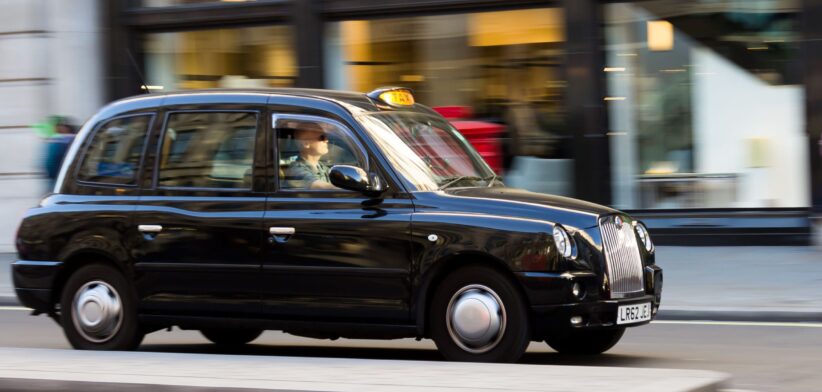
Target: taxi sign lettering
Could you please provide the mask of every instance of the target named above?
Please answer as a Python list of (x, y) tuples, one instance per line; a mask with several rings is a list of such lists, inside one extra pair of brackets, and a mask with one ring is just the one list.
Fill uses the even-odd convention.
[(380, 99), (385, 102), (391, 105), (404, 106), (409, 106), (414, 105), (415, 102), (413, 96), (409, 91), (405, 90), (394, 90), (392, 91), (387, 91), (379, 95)]

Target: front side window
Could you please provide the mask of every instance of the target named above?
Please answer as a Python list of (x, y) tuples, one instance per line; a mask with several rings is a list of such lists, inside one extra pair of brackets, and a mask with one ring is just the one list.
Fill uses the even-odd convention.
[(279, 178), (280, 188), (294, 190), (339, 190), (331, 184), (328, 177), (330, 169), (335, 165), (346, 165), (359, 167), (367, 171), (367, 162), (361, 149), (351, 133), (339, 124), (335, 122), (318, 119), (282, 118), (277, 120), (275, 124), (278, 144)]
[(490, 186), (496, 178), (493, 172), (463, 136), (443, 119), (432, 115), (404, 112), (384, 112), (359, 116), (358, 120), (362, 123), (394, 167), (399, 172), (419, 190), (434, 190), (452, 186)]
[(160, 152), (160, 165), (158, 177), (158, 186), (168, 187), (239, 189), (251, 189), (251, 184), (254, 150), (257, 127), (257, 114), (245, 112), (196, 112), (194, 113), (173, 113), (169, 115)]
[(132, 185), (136, 183), (136, 178), (142, 155), (147, 130), (153, 115), (142, 115), (114, 119), (104, 124), (97, 130), (88, 146), (76, 177), (82, 181), (107, 184), (122, 185)]

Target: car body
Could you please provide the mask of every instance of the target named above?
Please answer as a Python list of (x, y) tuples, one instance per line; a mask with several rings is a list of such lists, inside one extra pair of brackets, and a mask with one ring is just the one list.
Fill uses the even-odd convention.
[[(17, 234), (18, 260), (12, 265), (15, 290), (21, 303), (60, 322), (73, 346), (84, 349), (129, 349), (137, 346), (145, 333), (173, 326), (201, 330), (210, 340), (224, 344), (246, 343), (268, 328), (316, 338), (433, 338), (449, 360), (516, 361), (531, 341), (545, 341), (562, 353), (600, 353), (614, 345), (626, 327), (647, 324), (657, 312), (661, 296), (662, 271), (655, 263), (654, 248), (644, 226), (624, 213), (592, 203), (505, 187), (464, 139), (435, 112), (415, 102), (406, 89), (388, 88), (365, 94), (303, 89), (241, 90), (207, 90), (132, 97), (105, 106), (85, 124), (68, 153), (54, 191), (24, 217)], [(344, 163), (328, 169), (333, 189), (288, 188), (287, 173), (316, 142)], [(410, 95), (399, 102), (389, 100), (394, 92)], [(323, 131), (303, 131), (307, 122)], [(462, 174), (451, 178), (431, 173)]]

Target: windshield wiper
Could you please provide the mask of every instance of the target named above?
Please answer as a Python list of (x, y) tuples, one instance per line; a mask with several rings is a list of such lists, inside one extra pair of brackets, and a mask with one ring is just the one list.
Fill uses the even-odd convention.
[(487, 187), (491, 187), (495, 181), (500, 181), (498, 182), (502, 183), (502, 180), (496, 173), (492, 175), (492, 176), (484, 178), (483, 180), (487, 181)]
[(454, 184), (464, 180), (482, 180), (482, 178), (474, 176), (469, 176), (465, 175), (467, 176), (460, 176), (448, 178), (446, 183), (440, 186), (439, 190), (442, 190)]

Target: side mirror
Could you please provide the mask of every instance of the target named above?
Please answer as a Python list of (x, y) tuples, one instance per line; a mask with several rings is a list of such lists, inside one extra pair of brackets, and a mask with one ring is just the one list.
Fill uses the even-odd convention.
[(375, 173), (367, 173), (362, 169), (358, 167), (345, 165), (335, 165), (330, 169), (329, 178), (331, 184), (339, 188), (360, 192), (370, 196), (376, 196), (385, 191), (382, 179)]

